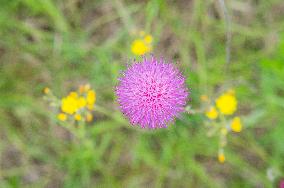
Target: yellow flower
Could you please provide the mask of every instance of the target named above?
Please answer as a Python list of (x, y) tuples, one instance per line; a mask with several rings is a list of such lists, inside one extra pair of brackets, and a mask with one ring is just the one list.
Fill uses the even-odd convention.
[(152, 48), (152, 43), (153, 39), (152, 35), (148, 34), (147, 34), (143, 31), (141, 31), (137, 34), (137, 38), (132, 42), (131, 46), (131, 50), (133, 54), (138, 55), (143, 55), (149, 52), (151, 52)]
[(57, 118), (61, 121), (66, 121), (67, 117), (67, 115), (63, 113), (59, 113), (57, 116)]
[(93, 115), (92, 114), (88, 112), (86, 116), (86, 120), (87, 122), (91, 122), (93, 118)]
[(68, 114), (72, 114), (71, 115), (75, 113), (78, 109), (78, 103), (76, 98), (73, 98), (75, 97), (70, 95), (66, 97), (61, 100), (61, 108), (62, 112), (64, 112)]
[(237, 132), (241, 132), (242, 128), (242, 124), (240, 118), (238, 117), (234, 117), (232, 121), (231, 126), (232, 131)]
[(218, 156), (218, 160), (220, 163), (224, 163), (225, 161), (225, 157), (224, 153), (219, 153)]
[(87, 93), (87, 98), (86, 98), (88, 106), (89, 105), (93, 105), (95, 103), (96, 99), (96, 94), (94, 90), (89, 90)]
[(211, 106), (209, 110), (206, 112), (206, 116), (210, 119), (212, 119), (212, 120), (217, 118), (218, 117), (218, 113), (215, 107)]
[(234, 113), (236, 111), (237, 107), (237, 101), (235, 97), (231, 92), (228, 92), (222, 95), (218, 98), (216, 100), (216, 105), (217, 107), (220, 111), (222, 113), (225, 115), (230, 115)]
[(79, 97), (77, 101), (78, 108), (82, 108), (86, 106), (87, 103), (85, 98), (83, 97)]
[(69, 96), (75, 98), (75, 100), (78, 96), (78, 93), (76, 92), (71, 92), (70, 91)]
[(147, 34), (144, 38), (145, 43), (150, 44), (151, 44), (153, 40), (152, 36), (148, 34), (148, 36)]
[(76, 114), (75, 113), (74, 118), (76, 121), (80, 121), (82, 118), (80, 114)]
[(151, 48), (144, 42), (145, 41), (141, 39), (138, 39), (134, 40), (131, 47), (131, 52), (132, 50), (133, 54), (138, 55), (142, 55), (146, 53), (151, 51)]
[(43, 94), (47, 94), (50, 93), (50, 89), (47, 87), (45, 87), (43, 91), (45, 93)]

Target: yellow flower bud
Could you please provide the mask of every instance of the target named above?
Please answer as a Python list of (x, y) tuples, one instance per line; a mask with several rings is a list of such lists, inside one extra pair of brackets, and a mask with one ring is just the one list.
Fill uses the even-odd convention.
[(205, 113), (208, 118), (213, 120), (217, 118), (218, 117), (218, 113), (215, 107), (211, 106), (209, 110)]
[(80, 121), (82, 118), (80, 114), (76, 114), (75, 113), (74, 118), (76, 121)]
[(78, 93), (73, 91), (74, 92), (70, 92), (69, 95), (70, 97), (77, 98), (78, 97)]
[(89, 89), (90, 90), (91, 87), (90, 84), (85, 84), (84, 86), (84, 90), (86, 93)]
[(140, 31), (139, 33), (140, 37), (143, 37), (145, 35), (145, 31)]
[(45, 87), (43, 91), (45, 95), (46, 94), (49, 94), (50, 93), (50, 89), (47, 87)]
[(80, 94), (84, 93), (84, 85), (80, 85), (79, 88), (79, 92)]
[(224, 153), (219, 153), (218, 156), (218, 160), (220, 163), (224, 163), (225, 161), (225, 157)]
[(231, 126), (232, 131), (236, 132), (238, 132), (236, 133), (241, 132), (242, 128), (242, 124), (240, 118), (238, 117), (234, 117), (232, 121)]
[(200, 99), (202, 102), (207, 102), (209, 99), (207, 95), (202, 95), (201, 94)]
[(96, 94), (94, 90), (89, 90), (87, 93), (87, 100), (86, 98), (87, 102), (88, 105), (93, 105), (95, 103), (96, 99)]
[(149, 34), (145, 36), (144, 39), (145, 43), (149, 44), (152, 43), (153, 39), (151, 35), (149, 35)]
[(63, 113), (59, 113), (57, 116), (57, 118), (61, 121), (66, 121), (67, 117), (67, 115)]
[(93, 119), (93, 115), (92, 114), (88, 112), (86, 116), (86, 120), (87, 122), (91, 122)]

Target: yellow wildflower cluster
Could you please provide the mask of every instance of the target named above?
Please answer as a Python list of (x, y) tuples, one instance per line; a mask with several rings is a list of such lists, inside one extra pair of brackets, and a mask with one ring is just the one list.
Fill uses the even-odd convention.
[[(205, 114), (209, 119), (214, 120), (221, 116), (222, 116), (223, 119), (225, 116), (232, 115), (237, 109), (237, 100), (235, 96), (235, 94), (233, 90), (229, 90), (221, 95), (215, 101), (216, 106), (212, 105), (208, 105), (210, 106), (206, 108)], [(240, 132), (242, 128), (242, 126), (241, 121), (239, 117), (235, 117), (232, 121), (230, 127), (232, 131), (236, 132)], [(201, 99), (204, 102), (210, 102), (207, 96), (202, 94)]]
[(153, 37), (149, 34), (145, 34), (144, 30), (139, 32), (139, 37), (135, 38), (131, 45), (131, 50), (133, 54), (138, 55), (143, 55), (152, 51), (152, 45)]
[(218, 131), (219, 129), (220, 139), (219, 146), (218, 159), (220, 163), (224, 163), (225, 160), (224, 149), (223, 149), (226, 145), (227, 141), (226, 140), (227, 132), (232, 131), (237, 133), (241, 132), (242, 128), (242, 123), (240, 117), (237, 116), (232, 118), (230, 117), (236, 112), (237, 108), (237, 98), (236, 100), (234, 89), (233, 91), (232, 89), (225, 92), (217, 98), (213, 104), (210, 102), (209, 97), (205, 95), (201, 95), (201, 98), (200, 96), (201, 101), (205, 103), (205, 115), (211, 120), (209, 128), (215, 131), (209, 131), (215, 133), (217, 129)]
[(44, 92), (46, 95), (47, 99), (53, 103), (58, 104), (54, 106), (59, 106), (60, 110), (61, 111), (57, 114), (57, 118), (61, 121), (65, 121), (68, 119), (72, 119), (76, 121), (81, 121), (83, 120), (89, 122), (93, 120), (92, 112), (94, 108), (94, 105), (96, 101), (96, 95), (95, 91), (91, 89), (89, 84), (85, 84), (87, 85), (81, 85), (78, 90), (79, 91), (73, 91), (69, 93), (66, 97), (64, 97), (60, 100), (57, 99), (48, 88), (44, 88)]

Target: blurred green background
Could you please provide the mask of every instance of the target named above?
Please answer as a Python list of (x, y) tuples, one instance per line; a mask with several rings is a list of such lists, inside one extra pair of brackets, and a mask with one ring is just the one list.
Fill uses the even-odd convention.
[[(0, 187), (51, 187), (196, 187), (276, 187), (284, 172), (284, 0), (225, 0), (231, 20), (230, 25), (232, 34), (231, 47), (231, 61), (226, 64), (226, 25), (222, 7), (218, 0), (152, 0), (148, 1), (120, 0), (0, 0)], [(200, 105), (200, 95), (205, 94), (214, 97), (223, 88), (235, 88), (239, 106), (238, 114), (244, 118), (244, 129), (240, 134), (228, 134), (228, 145), (225, 150), (226, 161), (223, 165), (217, 161), (218, 136), (210, 138), (206, 136), (207, 131), (204, 125), (205, 118), (203, 114), (185, 114), (167, 129), (152, 131), (144, 131), (138, 128), (132, 128), (119, 112), (114, 93), (114, 89), (121, 70), (136, 57), (131, 52), (132, 30), (144, 30), (153, 36), (154, 45), (152, 53), (176, 62), (187, 78), (188, 85), (191, 89), (191, 99), (189, 103), (192, 109), (198, 109)], [(90, 83), (97, 93), (97, 105), (104, 108), (95, 112), (95, 121), (86, 128), (90, 139), (83, 144), (59, 124), (53, 111), (43, 99), (42, 89), (47, 86), (60, 98), (83, 83)]]

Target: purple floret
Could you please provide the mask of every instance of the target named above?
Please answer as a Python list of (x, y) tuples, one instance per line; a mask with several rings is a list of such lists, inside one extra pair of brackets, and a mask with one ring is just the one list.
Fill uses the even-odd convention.
[(163, 128), (167, 126), (167, 124), (171, 122), (183, 111), (187, 101), (188, 93), (185, 83), (185, 79), (177, 68), (173, 64), (164, 62), (163, 60), (158, 60), (153, 57), (150, 59), (143, 58), (143, 62), (136, 62), (125, 71), (119, 79), (120, 82), (116, 89), (116, 92), (121, 110), (125, 116), (127, 116), (132, 125), (139, 125), (143, 128)]

